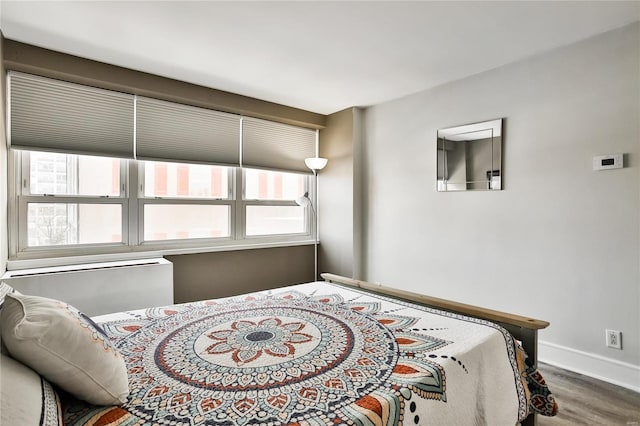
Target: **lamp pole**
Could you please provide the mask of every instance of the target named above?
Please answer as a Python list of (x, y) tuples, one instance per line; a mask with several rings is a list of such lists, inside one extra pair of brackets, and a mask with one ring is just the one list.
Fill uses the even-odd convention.
[(317, 170), (313, 169), (315, 183), (314, 198), (314, 202), (311, 206), (314, 214), (314, 225), (315, 229), (314, 243), (314, 281), (318, 281), (318, 245), (319, 233), (318, 214), (316, 209), (318, 196), (318, 183)]
[[(305, 158), (305, 165), (313, 172), (315, 185), (314, 192), (314, 200), (312, 201), (308, 197), (308, 192), (299, 200), (303, 202), (302, 198), (306, 198), (312, 209), (315, 229), (314, 236), (314, 281), (318, 280), (318, 245), (319, 237), (318, 214), (316, 209), (318, 198), (318, 171), (323, 169), (327, 165), (328, 159), (319, 157), (319, 131), (316, 130), (315, 146), (316, 150), (316, 157)], [(302, 205), (299, 201), (298, 205)]]

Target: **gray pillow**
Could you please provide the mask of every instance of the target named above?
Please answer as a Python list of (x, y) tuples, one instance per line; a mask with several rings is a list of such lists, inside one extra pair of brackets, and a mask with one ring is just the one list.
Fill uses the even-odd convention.
[(47, 426), (62, 426), (62, 419), (59, 398), (52, 386), (34, 371), (7, 356), (0, 354), (0, 424), (7, 425), (34, 426), (38, 425)]
[(3, 340), (12, 357), (30, 367), (52, 383), (80, 399), (99, 405), (117, 405), (125, 402), (129, 392), (127, 374), (124, 360), (100, 327), (75, 308), (57, 300), (42, 297), (17, 294), (7, 294), (4, 305), (0, 313), (0, 327)]

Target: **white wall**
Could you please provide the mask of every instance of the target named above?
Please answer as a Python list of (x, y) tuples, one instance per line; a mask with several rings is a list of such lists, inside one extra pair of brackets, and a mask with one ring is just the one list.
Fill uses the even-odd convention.
[[(540, 358), (640, 390), (640, 158), (640, 31), (637, 23), (573, 45), (398, 100), (370, 107), (365, 111), (364, 278), (409, 290), (549, 320), (552, 326), (541, 332)], [(436, 193), (436, 129), (504, 117), (504, 191)], [(592, 172), (593, 155), (625, 152), (625, 169)], [(605, 327), (623, 331), (623, 351), (605, 348)]]

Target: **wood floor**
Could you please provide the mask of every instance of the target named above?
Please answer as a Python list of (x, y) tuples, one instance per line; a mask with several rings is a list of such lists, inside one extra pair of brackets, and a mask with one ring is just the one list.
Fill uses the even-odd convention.
[(557, 400), (559, 407), (559, 412), (557, 416), (551, 417), (538, 416), (538, 426), (593, 425), (611, 425), (640, 426), (640, 394), (633, 391), (585, 376), (539, 362), (539, 369)]

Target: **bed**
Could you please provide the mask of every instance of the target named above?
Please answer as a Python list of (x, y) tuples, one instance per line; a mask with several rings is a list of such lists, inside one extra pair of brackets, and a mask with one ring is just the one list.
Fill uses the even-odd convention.
[(84, 318), (81, 313), (73, 313), (105, 353), (115, 354), (123, 359), (129, 391), (120, 405), (93, 405), (60, 391), (65, 425), (131, 425), (146, 424), (171, 425), (381, 425), (414, 424), (459, 425), (483, 424), (494, 425), (535, 424), (536, 413), (552, 415), (558, 410), (555, 400), (535, 367), (537, 330), (549, 325), (545, 322), (409, 293), (330, 274), (323, 274), (324, 282), (315, 282), (240, 296)]

